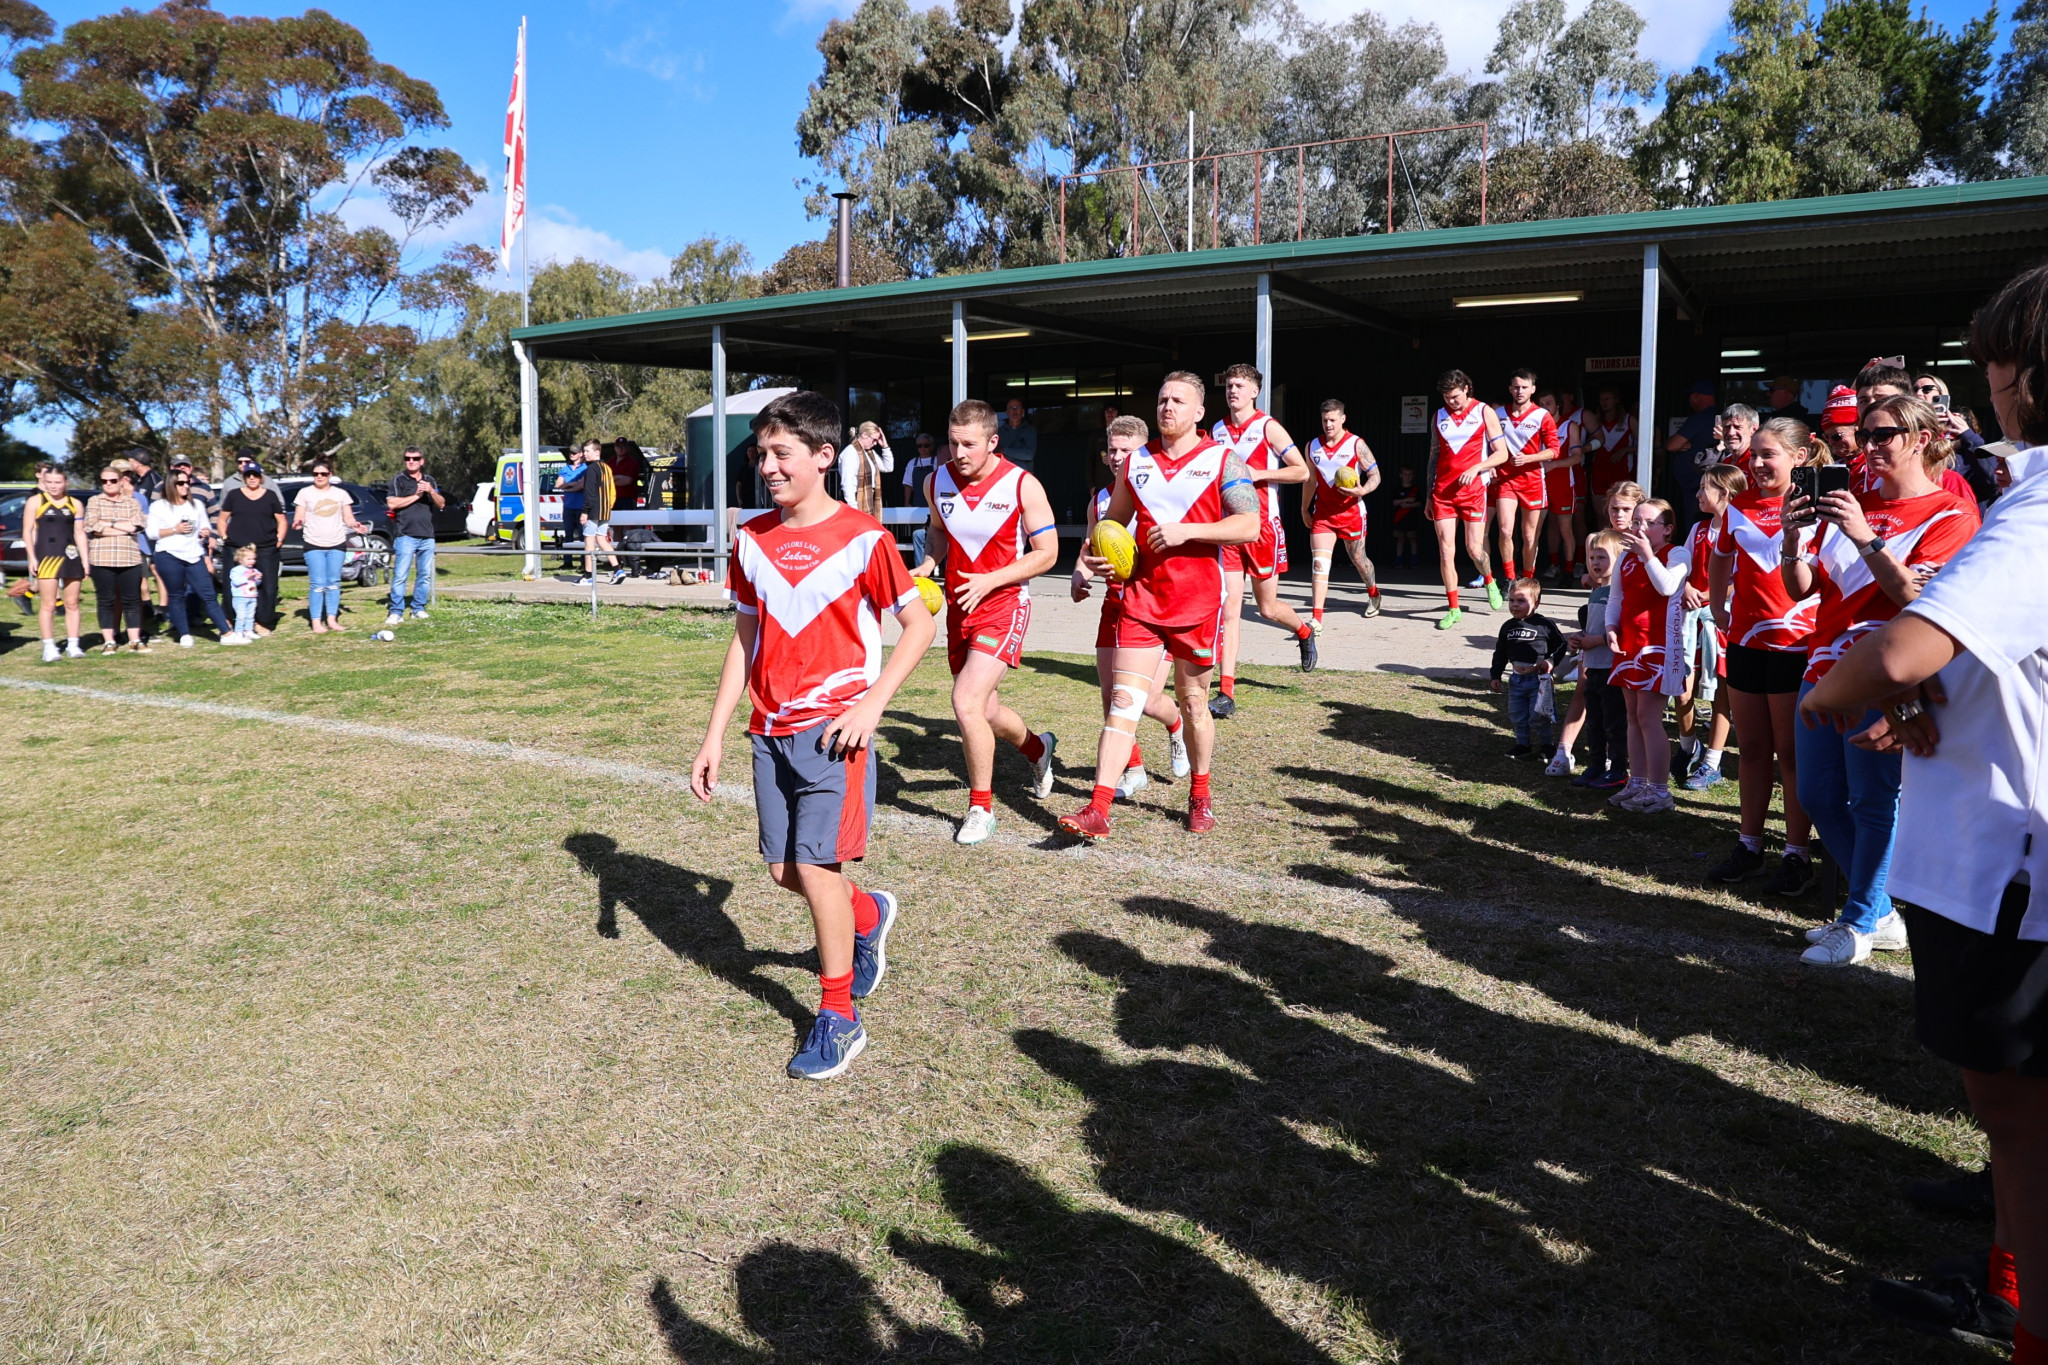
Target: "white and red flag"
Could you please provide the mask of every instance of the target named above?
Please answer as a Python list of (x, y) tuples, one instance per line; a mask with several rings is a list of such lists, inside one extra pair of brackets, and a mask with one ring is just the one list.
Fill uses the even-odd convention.
[(506, 113), (504, 140), (506, 164), (504, 184), (505, 206), (500, 248), (501, 268), (510, 273), (512, 244), (526, 224), (526, 160), (527, 144), (526, 121), (527, 91), (526, 56), (526, 22), (523, 16), (520, 24), (514, 75)]

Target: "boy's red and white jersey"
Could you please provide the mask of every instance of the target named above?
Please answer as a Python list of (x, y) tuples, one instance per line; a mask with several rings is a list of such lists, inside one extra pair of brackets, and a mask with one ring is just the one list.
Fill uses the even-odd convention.
[(1435, 484), (1441, 489), (1478, 465), (1486, 457), (1487, 445), (1485, 415), (1488, 410), (1484, 404), (1471, 401), (1460, 416), (1454, 417), (1442, 406), (1435, 414), (1436, 464)]
[[(1021, 488), (1026, 471), (1001, 458), (981, 479), (965, 485), (958, 482), (950, 462), (939, 465), (933, 476), (933, 502), (948, 540), (945, 570), (949, 602), (965, 575), (987, 573), (1015, 563), (1028, 546), (1022, 519)], [(1028, 600), (1028, 589), (1021, 583), (991, 593), (984, 604)]]
[[(1809, 645), (1819, 602), (1818, 594), (1793, 602), (1780, 574), (1782, 498), (1750, 489), (1734, 497), (1724, 511), (1721, 529), (1713, 544), (1716, 554), (1736, 560), (1728, 637), (1730, 645), (1781, 651), (1804, 651)], [(1811, 529), (1800, 532), (1801, 547), (1810, 542)]]
[(1214, 616), (1223, 598), (1220, 546), (1200, 542), (1181, 545), (1162, 552), (1152, 549), (1148, 540), (1153, 525), (1211, 524), (1225, 519), (1222, 486), (1227, 447), (1206, 439), (1178, 458), (1167, 455), (1157, 438), (1130, 457), (1123, 472), (1134, 494), (1136, 515), (1133, 533), (1138, 547), (1135, 568), (1123, 594), (1127, 616), (1157, 625), (1188, 625)]
[(785, 527), (777, 511), (744, 522), (735, 535), (726, 593), (739, 611), (757, 617), (756, 637), (748, 665), (752, 733), (787, 736), (838, 716), (859, 702), (879, 676), (882, 659), (880, 611), (900, 609), (918, 596), (893, 537), (877, 520), (851, 507), (842, 507), (823, 522), (802, 528)]
[[(1267, 440), (1268, 414), (1256, 409), (1243, 425), (1233, 425), (1227, 417), (1219, 419), (1212, 427), (1211, 439), (1236, 452), (1248, 470), (1278, 469), (1283, 462)], [(1255, 485), (1265, 514), (1277, 527), (1280, 523), (1280, 507), (1278, 485), (1267, 482)]]
[[(1838, 526), (1823, 523), (1815, 549), (1819, 607), (1805, 682), (1818, 682), (1861, 636), (1869, 633), (1895, 617), (1902, 608), (1877, 583), (1870, 564)], [(1871, 529), (1886, 540), (1886, 554), (1910, 568), (1940, 569), (1969, 541), (1981, 524), (1975, 502), (1944, 490), (1889, 503), (1877, 492), (1856, 494)]]
[(1576, 436), (1583, 440), (1583, 408), (1574, 408), (1571, 412), (1559, 418), (1554, 419), (1559, 438), (1561, 451), (1568, 454), (1573, 440)]
[(1561, 449), (1559, 433), (1554, 419), (1548, 411), (1540, 406), (1532, 404), (1528, 411), (1518, 418), (1505, 408), (1499, 409), (1503, 433), (1512, 454), (1533, 454)]
[(1326, 446), (1320, 436), (1311, 439), (1307, 453), (1308, 461), (1315, 475), (1314, 514), (1327, 519), (1360, 507), (1360, 501), (1336, 490), (1336, 479), (1340, 470), (1349, 467), (1356, 471), (1362, 485), (1367, 470), (1374, 467), (1363, 442), (1358, 436), (1347, 431), (1334, 444)]

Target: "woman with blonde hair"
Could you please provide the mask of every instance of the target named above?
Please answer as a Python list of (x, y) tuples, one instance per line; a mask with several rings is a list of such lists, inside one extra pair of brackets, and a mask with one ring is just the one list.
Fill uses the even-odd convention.
[(877, 423), (869, 421), (860, 424), (853, 439), (842, 451), (840, 457), (840, 477), (844, 501), (879, 519), (882, 513), (881, 490), (881, 475), (895, 470), (895, 459), (884, 432)]
[(144, 585), (149, 570), (137, 538), (145, 526), (146, 514), (136, 498), (131, 466), (127, 460), (117, 460), (103, 469), (99, 479), (100, 491), (87, 500), (83, 522), (90, 562), (89, 573), (95, 589), (97, 619), (103, 638), (102, 653), (113, 654), (120, 646), (116, 635), (125, 616), (128, 650), (133, 653), (151, 652), (141, 637)]

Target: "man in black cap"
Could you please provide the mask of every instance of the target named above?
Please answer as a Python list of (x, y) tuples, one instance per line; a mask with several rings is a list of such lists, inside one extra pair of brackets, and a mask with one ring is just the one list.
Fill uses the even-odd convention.
[(1800, 380), (1790, 376), (1780, 376), (1774, 379), (1767, 396), (1767, 405), (1761, 416), (1765, 421), (1775, 417), (1788, 417), (1811, 424), (1812, 416), (1799, 400)]
[(122, 453), (133, 467), (133, 487), (145, 503), (161, 497), (165, 482), (163, 475), (154, 469), (155, 461), (153, 453), (144, 448), (138, 446), (125, 449)]

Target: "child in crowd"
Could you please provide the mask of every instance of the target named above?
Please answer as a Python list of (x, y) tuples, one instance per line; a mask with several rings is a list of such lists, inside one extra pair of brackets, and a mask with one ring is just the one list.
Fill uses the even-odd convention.
[(1584, 771), (1572, 784), (1606, 792), (1626, 789), (1630, 784), (1625, 702), (1609, 681), (1615, 658), (1607, 643), (1605, 626), (1613, 566), (1621, 548), (1620, 534), (1610, 528), (1594, 533), (1585, 544), (1591, 593), (1581, 623), (1582, 629), (1567, 642), (1582, 653), (1581, 680), (1578, 691), (1584, 702), (1584, 723), (1588, 730), (1588, 754)]
[[(752, 776), (761, 854), (775, 883), (804, 897), (819, 947), (821, 1004), (806, 1042), (786, 1068), (793, 1078), (825, 1080), (844, 1073), (868, 1040), (855, 1001), (875, 991), (886, 970), (885, 942), (898, 913), (893, 895), (861, 889), (844, 873), (844, 865), (864, 857), (877, 784), (871, 743), (885, 707), (931, 643), (937, 630), (890, 534), (875, 518), (833, 499), (824, 480), (835, 466), (843, 429), (839, 407), (818, 393), (797, 390), (772, 400), (754, 420), (760, 471), (774, 509), (746, 521), (735, 534), (728, 591), (736, 606), (734, 634), (719, 681), (705, 738), (692, 764), (692, 791), (708, 803), (719, 778), (725, 729), (742, 697), (751, 697)], [(880, 648), (882, 612), (895, 614), (903, 633), (884, 666)]]
[(1606, 628), (1615, 660), (1608, 683), (1620, 691), (1628, 719), (1627, 741), (1634, 784), (1610, 796), (1610, 805), (1637, 813), (1666, 813), (1676, 808), (1668, 788), (1672, 754), (1662, 721), (1666, 701), (1686, 691), (1688, 662), (1682, 650), (1683, 592), (1689, 567), (1689, 547), (1670, 543), (1675, 529), (1675, 510), (1661, 498), (1638, 503), (1630, 530), (1622, 537), (1622, 554), (1612, 577), (1607, 606)]
[[(1695, 500), (1702, 519), (1693, 527), (1689, 541), (1690, 565), (1685, 593), (1684, 648), (1693, 669), (1687, 692), (1676, 700), (1680, 749), (1685, 763), (1683, 783), (1688, 790), (1704, 791), (1724, 780), (1720, 766), (1730, 733), (1728, 698), (1720, 683), (1725, 676), (1725, 636), (1715, 622), (1708, 596), (1713, 539), (1720, 534), (1722, 517), (1730, 499), (1748, 488), (1748, 478), (1738, 466), (1721, 464), (1703, 471)], [(1697, 701), (1709, 702), (1712, 716), (1704, 743), (1698, 733)]]
[(1417, 564), (1419, 555), (1420, 497), (1413, 468), (1404, 464), (1399, 471), (1399, 486), (1391, 505), (1393, 510), (1394, 563), (1398, 566), (1412, 568)]
[(234, 553), (235, 564), (229, 574), (230, 593), (234, 612), (234, 633), (245, 641), (254, 638), (255, 614), (263, 575), (256, 565), (256, 548), (252, 545), (242, 545)]
[[(1535, 578), (1521, 578), (1512, 584), (1508, 601), (1510, 616), (1499, 632), (1489, 675), (1492, 691), (1506, 691), (1509, 718), (1517, 742), (1506, 756), (1515, 760), (1550, 749), (1554, 715), (1554, 700), (1546, 711), (1542, 703), (1550, 677), (1566, 652), (1566, 640), (1554, 622), (1536, 611), (1541, 601), (1541, 585)], [(1509, 670), (1505, 684), (1502, 676), (1504, 667)]]

